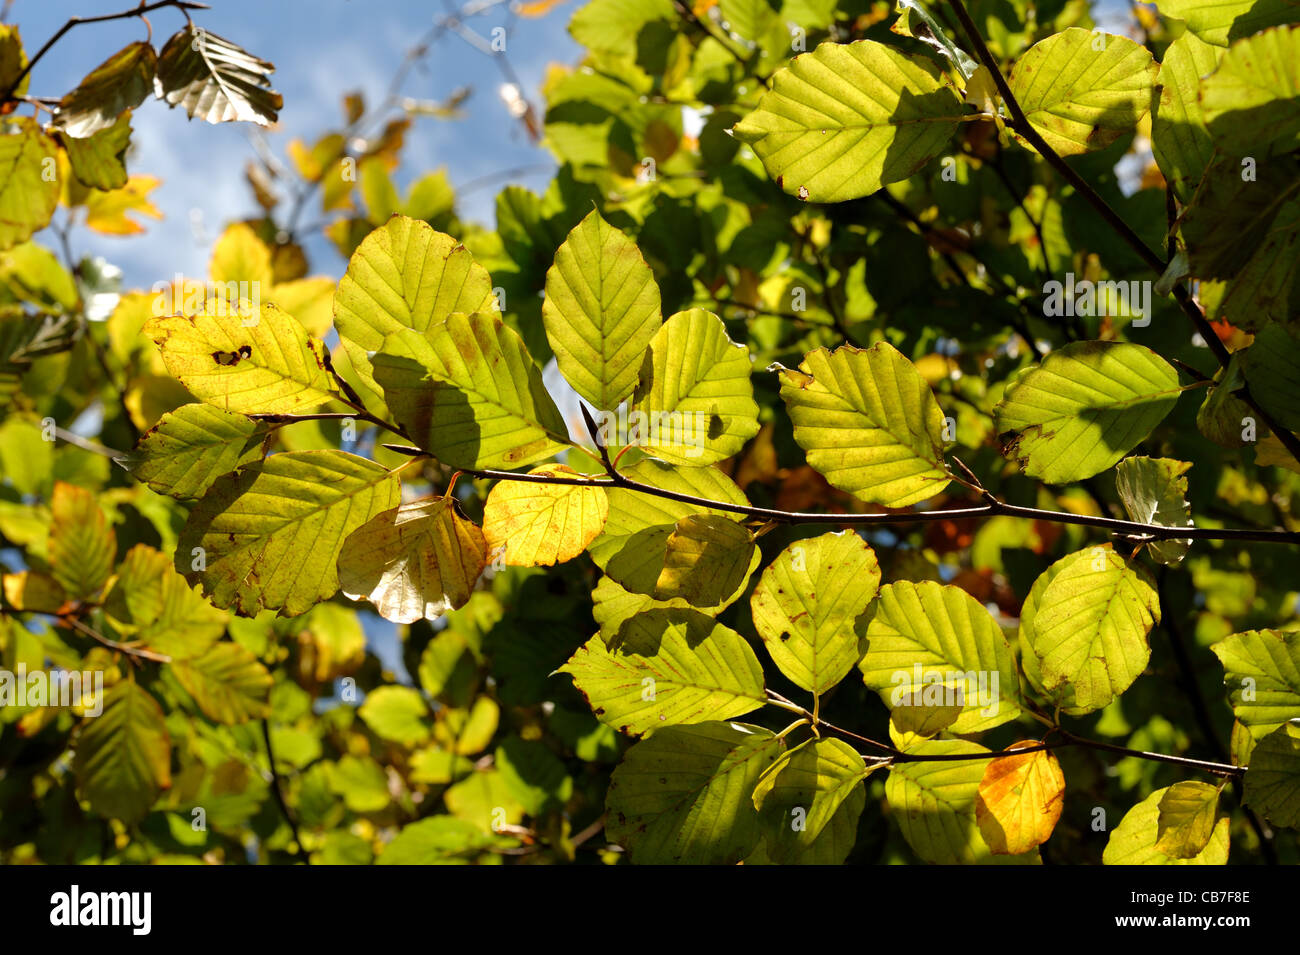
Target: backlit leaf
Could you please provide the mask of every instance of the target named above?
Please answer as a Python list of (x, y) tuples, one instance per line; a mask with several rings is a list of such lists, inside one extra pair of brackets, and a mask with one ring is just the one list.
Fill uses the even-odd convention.
[(54, 125), (72, 137), (84, 139), (114, 126), (121, 114), (140, 105), (153, 91), (157, 59), (153, 47), (145, 41), (136, 41), (119, 50), (84, 78), (79, 85), (61, 99), (55, 112)]
[[(1165, 458), (1129, 457), (1120, 462), (1116, 469), (1116, 483), (1117, 491), (1131, 520), (1138, 522), (1166, 526), (1191, 526), (1193, 522), (1186, 498), (1187, 486), (1186, 472), (1192, 466), (1188, 463)], [(1191, 544), (1190, 540), (1173, 539), (1149, 543), (1148, 548), (1154, 558), (1163, 564), (1176, 564), (1182, 560)]]
[(614, 410), (635, 388), (643, 356), (661, 322), (659, 288), (635, 243), (593, 211), (571, 232), (555, 254), (555, 260), (546, 277), (546, 296), (541, 310), (546, 333), (561, 372), (579, 394), (597, 409)]
[(1219, 789), (1206, 783), (1197, 781), (1181, 781), (1167, 789), (1158, 804), (1157, 834), (1156, 849), (1167, 856), (1180, 859), (1193, 858), (1205, 849), (1214, 832), (1217, 816)]
[(1125, 37), (1072, 27), (1036, 43), (1015, 62), (1008, 83), (1031, 125), (1059, 155), (1072, 155), (1102, 149), (1135, 128), (1150, 106), (1151, 94), (1159, 68), (1146, 48)]
[(1300, 718), (1300, 631), (1252, 630), (1231, 635), (1210, 647), (1224, 666), (1226, 689), (1237, 720), (1249, 729), (1256, 741), (1284, 723)]
[(904, 53), (878, 42), (865, 40), (847, 44), (822, 43), (814, 52), (800, 55), (776, 73), (758, 105), (732, 130), (736, 138), (751, 145), (767, 170), (785, 192), (811, 202), (838, 202), (871, 194), (885, 184), (909, 177), (944, 149), (966, 111), (959, 96), (929, 59)]
[(160, 493), (181, 499), (198, 498), (220, 476), (261, 457), (263, 444), (271, 430), (271, 425), (225, 411), (211, 405), (194, 403), (185, 405), (164, 415), (154, 427), (143, 436), (133, 452), (117, 460), (138, 479)]
[(1249, 768), (1244, 779), (1246, 804), (1260, 813), (1275, 825), (1300, 829), (1300, 728), (1291, 723), (1276, 729), (1258, 741), (1251, 755)]
[(146, 815), (161, 791), (171, 785), (170, 762), (171, 744), (161, 707), (147, 691), (131, 680), (123, 680), (105, 694), (102, 715), (87, 719), (76, 746), (74, 767), (80, 791), (98, 814), (130, 822), (138, 821)]
[(890, 507), (902, 507), (933, 497), (945, 488), (951, 479), (943, 455), (944, 416), (931, 389), (910, 361), (884, 341), (864, 350), (845, 345), (832, 352), (822, 348), (809, 352), (798, 371), (780, 368), (781, 394), (794, 426), (795, 441), (806, 451), (809, 464), (824, 475), (831, 484), (862, 499)]
[[(500, 552), (505, 564), (515, 566), (552, 565), (570, 560), (581, 554), (603, 529), (609, 508), (604, 488), (538, 483), (501, 481), (493, 487), (484, 506), (483, 532), (489, 554)], [(546, 465), (533, 469), (528, 473), (554, 476), (581, 477), (576, 471), (564, 465)]]
[(1223, 865), (1227, 862), (1229, 845), (1229, 819), (1225, 816), (1218, 821), (1205, 847), (1197, 854), (1188, 858), (1176, 858), (1165, 855), (1158, 847), (1160, 805), (1169, 788), (1162, 788), (1155, 791), (1127, 812), (1119, 824), (1111, 833), (1103, 853), (1103, 863), (1107, 865)]
[(336, 593), (340, 585), (336, 565), (345, 538), (369, 519), (398, 504), (399, 480), (377, 464), (341, 451), (307, 451), (276, 454), (216, 480), (192, 510), (178, 545), (175, 565), (191, 581), (198, 580), (214, 604), (250, 617), (266, 607), (294, 617)]
[(351, 533), (344, 541), (337, 563), (341, 589), (350, 598), (369, 600), (383, 618), (399, 623), (410, 623), (423, 618), (433, 619), (466, 603), (486, 562), (486, 547), (481, 530), (459, 514), (452, 498), (441, 497), (406, 504), (380, 513)]
[(922, 704), (962, 703), (963, 713), (951, 726), (954, 733), (967, 733), (991, 728), (1013, 719), (1020, 714), (1018, 683), (1011, 649), (1003, 632), (988, 610), (961, 588), (927, 581), (917, 583), (901, 580), (885, 586), (869, 609), (866, 626), (867, 652), (859, 664), (866, 686), (877, 691), (890, 708), (915, 702), (918, 689)]
[(798, 686), (816, 694), (826, 693), (851, 671), (866, 652), (866, 622), (860, 619), (879, 587), (880, 571), (874, 552), (856, 533), (841, 530), (786, 546), (765, 570), (750, 600), (753, 623), (778, 668)]
[(1171, 410), (1180, 392), (1177, 373), (1170, 364), (1146, 347), (1129, 343), (1091, 341), (1072, 343), (1052, 352), (1038, 365), (1017, 377), (1007, 388), (1005, 396), (995, 409), (995, 422), (1008, 457), (1014, 457), (1027, 475), (1056, 485), (1084, 479), (1108, 469), (1145, 438)]
[(600, 720), (628, 735), (641, 735), (666, 726), (734, 718), (765, 704), (762, 669), (752, 650), (738, 633), (692, 610), (655, 610), (636, 615), (620, 632), (617, 644), (611, 648), (598, 636), (591, 638), (559, 671), (570, 674)]
[(210, 123), (247, 121), (268, 127), (276, 121), (283, 104), (282, 97), (270, 87), (270, 74), (274, 69), (273, 65), (250, 54), (238, 46), (211, 32), (187, 26), (169, 38), (158, 57), (156, 79), (156, 94), (172, 107), (181, 106), (191, 119), (199, 118)]
[[(989, 760), (979, 785), (975, 809), (978, 826), (985, 842), (995, 854), (1022, 854), (1047, 841), (1060, 818), (1064, 802), (1065, 780), (1058, 761), (1051, 751), (1041, 751), (1011, 755)], [(1037, 744), (1026, 742), (1008, 746), (1008, 752)]]
[(273, 680), (265, 666), (249, 651), (236, 642), (222, 642), (214, 645), (202, 655), (171, 663), (171, 671), (207, 717), (222, 724), (236, 724), (268, 716), (270, 712), (268, 696)]

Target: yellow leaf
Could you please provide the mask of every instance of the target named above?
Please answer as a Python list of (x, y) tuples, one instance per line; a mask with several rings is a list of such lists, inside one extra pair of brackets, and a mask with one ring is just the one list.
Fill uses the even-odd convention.
[(17, 573), (3, 575), (2, 582), (4, 601), (13, 610), (43, 613), (57, 613), (66, 598), (62, 587), (55, 579), (46, 574), (33, 571), (24, 571)]
[(91, 491), (60, 481), (55, 484), (51, 504), (53, 519), (50, 532), (49, 555), (54, 578), (72, 599), (93, 599), (98, 596), (111, 574), (116, 553), (116, 537)]
[(295, 318), (275, 306), (264, 302), (256, 314), (241, 315), (220, 296), (206, 300), (203, 310), (193, 316), (173, 315), (149, 320), (144, 330), (160, 347), (168, 373), (179, 379), (200, 399), (228, 411), (239, 413), (292, 413), (310, 411), (338, 396), (332, 378), (326, 369), (324, 346), (310, 336)]
[(534, 2), (518, 4), (514, 6), (514, 12), (519, 16), (525, 18), (541, 18), (565, 1), (563, 0), (534, 0)]
[[(1065, 781), (1059, 763), (1051, 751), (1040, 751), (1018, 755), (1002, 756), (990, 760), (978, 787), (976, 817), (983, 838), (994, 854), (1015, 855), (1028, 852), (1048, 839), (1062, 813)], [(1013, 744), (1008, 751), (1035, 745), (1032, 741)]]
[[(567, 561), (581, 554), (603, 529), (608, 512), (608, 504), (605, 489), (566, 485), (503, 481), (492, 489), (484, 509), (484, 533), (490, 554), (502, 552), (504, 563), (513, 566), (542, 566)], [(552, 476), (581, 477), (576, 471), (564, 465), (543, 465), (528, 473)]]
[(131, 235), (145, 231), (143, 225), (129, 217), (129, 212), (157, 220), (164, 218), (162, 212), (149, 201), (148, 195), (162, 183), (155, 177), (140, 175), (131, 175), (123, 188), (111, 191), (91, 190), (85, 202), (87, 213), (86, 225), (93, 230), (108, 235)]

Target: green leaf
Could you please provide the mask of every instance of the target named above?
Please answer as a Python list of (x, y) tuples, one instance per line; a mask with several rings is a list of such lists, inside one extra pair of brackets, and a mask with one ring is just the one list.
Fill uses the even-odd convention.
[(813, 52), (800, 55), (775, 74), (757, 107), (732, 129), (736, 138), (750, 145), (783, 191), (809, 202), (838, 202), (869, 195), (885, 184), (907, 178), (944, 150), (966, 111), (957, 92), (929, 59), (906, 54), (876, 41), (864, 40), (848, 44), (823, 43)]
[(59, 137), (67, 153), (72, 172), (83, 185), (100, 190), (114, 190), (123, 188), (128, 182), (125, 159), (131, 136), (130, 111), (125, 111), (112, 126), (103, 129), (88, 138), (80, 139), (70, 135)]
[(337, 592), (339, 583), (336, 565), (341, 546), (348, 535), (372, 517), (396, 505), (400, 494), (398, 479), (380, 466), (354, 455), (332, 450), (279, 453), (216, 480), (193, 509), (177, 544), (176, 567), (192, 581), (198, 579), (214, 604), (251, 617), (263, 608), (279, 610), (285, 616), (297, 616)]
[(1159, 67), (1146, 48), (1125, 37), (1072, 27), (1038, 42), (1017, 60), (1007, 81), (1031, 125), (1059, 155), (1072, 155), (1103, 149), (1133, 129), (1147, 112)]
[[(1116, 488), (1130, 519), (1137, 522), (1171, 527), (1192, 526), (1190, 507), (1186, 499), (1188, 463), (1166, 458), (1130, 457), (1120, 462), (1116, 469)], [(1191, 544), (1189, 539), (1173, 539), (1148, 543), (1148, 548), (1153, 557), (1162, 564), (1176, 564), (1182, 560)]]
[(93, 493), (83, 488), (60, 481), (55, 483), (51, 504), (52, 519), (48, 550), (52, 574), (70, 599), (96, 600), (111, 574), (116, 556), (116, 535), (98, 504)]
[(439, 865), (466, 864), (482, 853), (493, 848), (517, 845), (515, 841), (486, 833), (479, 827), (463, 819), (442, 815), (425, 818), (405, 826), (384, 849), (376, 862), (377, 865)]
[(388, 807), (392, 798), (389, 792), (387, 778), (382, 767), (373, 759), (367, 756), (356, 756), (348, 754), (329, 767), (329, 787), (331, 791), (342, 797), (348, 809), (357, 813), (376, 813)]
[(766, 703), (761, 665), (742, 636), (702, 614), (689, 610), (656, 610), (638, 614), (621, 629), (617, 645), (611, 648), (597, 635), (580, 648), (558, 672), (569, 673), (599, 719), (628, 735), (641, 735), (664, 726), (730, 719), (758, 708)]
[(613, 410), (633, 392), (644, 353), (662, 322), (659, 290), (635, 243), (593, 211), (571, 232), (556, 252), (554, 264), (547, 272), (542, 315), (547, 337), (561, 372), (582, 398), (599, 410)]
[(124, 111), (136, 108), (153, 92), (157, 60), (154, 48), (146, 41), (136, 41), (119, 50), (84, 78), (79, 85), (61, 99), (55, 113), (53, 125), (74, 138), (84, 139), (115, 126)]
[(962, 715), (951, 726), (953, 733), (970, 733), (998, 726), (1020, 714), (1018, 683), (1012, 652), (1004, 633), (987, 609), (960, 587), (928, 582), (899, 581), (885, 586), (867, 614), (867, 652), (859, 664), (865, 683), (891, 707), (912, 705), (917, 690), (921, 690), (921, 704), (963, 703)]
[(1224, 667), (1229, 699), (1238, 721), (1249, 729), (1251, 736), (1258, 740), (1285, 723), (1300, 718), (1300, 631), (1252, 630), (1231, 635), (1211, 647)]
[(386, 685), (378, 687), (368, 693), (358, 713), (375, 734), (381, 738), (408, 747), (418, 745), (428, 739), (430, 731), (427, 721), (429, 710), (418, 690), (403, 686)]
[[(653, 596), (666, 563), (668, 542), (681, 519), (707, 513), (740, 522), (742, 515), (720, 511), (613, 486), (606, 491), (609, 509), (603, 533), (590, 544), (589, 552), (594, 562), (623, 588)], [(731, 479), (716, 467), (686, 468), (673, 467), (649, 458), (621, 470), (626, 477), (658, 488), (721, 502), (743, 505), (749, 503)], [(756, 550), (751, 558), (750, 574), (760, 559)]]
[(481, 530), (458, 513), (453, 498), (437, 497), (429, 500), (407, 503), (378, 514), (351, 533), (343, 542), (338, 559), (340, 589), (351, 599), (371, 601), (382, 618), (404, 625), (422, 619), (434, 619), (466, 604), (486, 563), (486, 547)]
[(444, 794), (444, 802), (452, 815), (475, 824), (484, 832), (497, 832), (502, 826), (518, 824), (523, 816), (523, 807), (514, 799), (502, 774), (493, 768), (479, 770), (448, 789)]
[(227, 40), (211, 32), (188, 26), (170, 37), (158, 57), (156, 81), (157, 95), (172, 107), (181, 106), (190, 118), (199, 118), (210, 123), (247, 121), (266, 127), (275, 123), (283, 103), (282, 97), (270, 87), (270, 74), (274, 69), (272, 64), (254, 56)]
[(1168, 788), (1158, 803), (1157, 833), (1156, 850), (1171, 858), (1182, 859), (1193, 858), (1204, 850), (1213, 835), (1217, 817), (1219, 789), (1209, 784), (1195, 781), (1181, 781)]
[(272, 425), (227, 412), (208, 404), (190, 403), (166, 414), (140, 440), (133, 452), (114, 460), (155, 491), (180, 499), (199, 498), (218, 477), (261, 457)]
[(172, 662), (171, 671), (207, 717), (219, 723), (234, 724), (267, 717), (270, 713), (268, 696), (273, 680), (264, 665), (249, 651), (237, 643), (223, 642), (213, 646), (203, 655)]
[(1009, 385), (1002, 401), (994, 409), (995, 423), (1007, 457), (1014, 457), (1027, 475), (1055, 485), (1082, 480), (1108, 469), (1141, 442), (1174, 406), (1180, 393), (1176, 369), (1154, 352), (1137, 344), (1090, 341), (1072, 343), (1049, 354), (1042, 363), (1022, 374)]
[(888, 343), (882, 342), (864, 350), (845, 345), (832, 352), (822, 347), (807, 354), (798, 371), (780, 368), (781, 394), (794, 426), (795, 441), (806, 451), (808, 462), (833, 485), (866, 501), (890, 507), (903, 507), (935, 496), (947, 486), (951, 477), (943, 458), (944, 416), (931, 389), (912, 363)]
[(453, 313), (487, 311), (493, 307), (492, 281), (485, 270), (475, 262), (473, 256), (452, 237), (434, 230), (427, 223), (396, 215), (387, 224), (371, 232), (353, 252), (334, 299), (334, 325), (358, 375), (371, 390), (378, 391), (367, 353), (382, 349), (387, 335), (408, 328), (424, 335)]
[[(900, 762), (891, 767), (885, 786), (886, 799), (906, 841), (921, 859), (940, 864), (960, 864), (1021, 863), (1037, 861), (1037, 853), (994, 856), (984, 842), (976, 818), (976, 803), (979, 787), (987, 766), (987, 758), (976, 758), (969, 760), (952, 759)], [(906, 747), (907, 754), (938, 756), (983, 755), (990, 751), (976, 743), (956, 739), (925, 741)]]
[(1119, 825), (1112, 831), (1103, 854), (1103, 864), (1108, 865), (1223, 865), (1227, 863), (1229, 844), (1229, 820), (1226, 816), (1218, 821), (1206, 845), (1200, 852), (1189, 858), (1176, 858), (1167, 855), (1158, 848), (1160, 806), (1169, 789), (1163, 788), (1157, 790), (1126, 813)]
[[(752, 799), (760, 817), (767, 855), (776, 864), (793, 864), (816, 846), (820, 838), (829, 831), (838, 837), (832, 845), (818, 847), (834, 858), (830, 864), (841, 864), (853, 847), (857, 820), (866, 804), (866, 793), (863, 781), (879, 764), (868, 767), (857, 752), (840, 740), (825, 738), (810, 740), (785, 754), (766, 770), (754, 789)], [(840, 831), (828, 830), (829, 823), (842, 811), (851, 825), (840, 826)], [(818, 858), (818, 863), (827, 864), (825, 858)]]
[(693, 726), (668, 726), (630, 748), (612, 775), (607, 798), (606, 836), (627, 849), (634, 862), (648, 864), (734, 864), (749, 855), (759, 842), (759, 819), (750, 796), (762, 772), (784, 751), (783, 741), (766, 729), (739, 723), (706, 722)]
[(614, 646), (623, 627), (630, 618), (643, 611), (657, 609), (693, 609), (714, 617), (743, 594), (743, 587), (732, 593), (720, 604), (710, 607), (693, 608), (685, 599), (657, 600), (651, 596), (627, 590), (610, 576), (602, 575), (593, 593), (593, 617), (600, 628), (600, 634), (607, 644)]
[(104, 598), (104, 610), (117, 632), (175, 660), (201, 655), (220, 639), (226, 627), (229, 615), (211, 606), (174, 568), (172, 556), (140, 543), (132, 548), (118, 566), (115, 577)]
[(1294, 0), (1158, 0), (1157, 7), (1163, 15), (1185, 21), (1189, 31), (1204, 41), (1219, 46), (1227, 46), (1230, 41), (1249, 36), (1271, 26), (1295, 22), (1299, 16)]
[(76, 746), (74, 768), (80, 792), (98, 814), (131, 823), (142, 819), (148, 812), (161, 791), (171, 785), (170, 766), (171, 743), (161, 707), (149, 693), (132, 680), (123, 680), (106, 692), (101, 715), (86, 720)]
[[(19, 28), (15, 25), (0, 24), (0, 90), (8, 91), (29, 63), (22, 44)], [(20, 84), (12, 92), (17, 96), (27, 95), (30, 76), (25, 76)]]
[(567, 774), (564, 763), (543, 742), (527, 740), (512, 734), (504, 740), (494, 753), (494, 763), (511, 793), (530, 816), (538, 816), (546, 812), (563, 809), (573, 794), (573, 781)]
[(874, 552), (854, 531), (840, 531), (793, 543), (782, 550), (764, 572), (749, 601), (754, 625), (780, 671), (801, 688), (819, 695), (839, 683), (867, 652), (865, 621), (860, 619), (877, 590), (882, 575)]
[(756, 547), (753, 533), (740, 523), (717, 514), (693, 514), (679, 520), (666, 542), (663, 568), (656, 583), (653, 596), (659, 600), (680, 598), (697, 607), (715, 606), (744, 586), (753, 566)]
[(1246, 804), (1266, 817), (1272, 824), (1292, 828), (1300, 828), (1300, 727), (1289, 724), (1280, 727), (1259, 740), (1251, 755), (1249, 768), (1244, 778)]
[(1292, 431), (1300, 431), (1300, 335), (1283, 325), (1269, 324), (1258, 332), (1253, 343), (1242, 355), (1242, 370), (1251, 393), (1261, 407), (1276, 419), (1279, 425)]
[(1145, 668), (1150, 656), (1149, 633), (1161, 617), (1157, 593), (1145, 569), (1125, 562), (1108, 544), (1076, 552), (1055, 563), (1044, 575), (1049, 581), (1036, 601), (1027, 628), (1022, 615), (1021, 638), (1036, 659), (1042, 687), (1049, 693), (1067, 684), (1071, 691), (1071, 710), (1081, 714), (1102, 708), (1127, 689)]
[(517, 333), (492, 313), (455, 314), (428, 332), (428, 338), (407, 329), (385, 338), (383, 350), (373, 357), (374, 374), (397, 421), (425, 448), (445, 463), (457, 468), (520, 467), (554, 456), (569, 442), (564, 420), (544, 386), (541, 373)]
[[(635, 411), (645, 416), (635, 437), (628, 435), (628, 441), (656, 457), (682, 465), (706, 465), (737, 454), (759, 430), (758, 405), (754, 402), (749, 349), (731, 341), (721, 320), (713, 313), (697, 308), (672, 315), (655, 334), (644, 357), (636, 390), (631, 400)], [(635, 419), (629, 416), (629, 433)], [(619, 443), (606, 439), (606, 446)]]
[(1230, 279), (1219, 300), (1215, 314), (1250, 332), (1273, 320), (1286, 321), (1300, 303), (1300, 286), (1295, 281), (1294, 261), (1300, 244), (1300, 162), (1293, 156), (1275, 156), (1248, 168), (1234, 157), (1222, 156), (1208, 167), (1195, 195), (1195, 200), (1180, 219), (1181, 236), (1185, 239), (1190, 273), (1200, 279)]
[(1156, 160), (1169, 185), (1185, 203), (1189, 200), (1214, 154), (1214, 147), (1199, 101), (1201, 79), (1216, 69), (1221, 51), (1197, 38), (1194, 33), (1188, 32), (1170, 44), (1161, 63), (1159, 77), (1162, 89), (1153, 106), (1152, 125), (1152, 148)]
[(2, 126), (4, 134), (0, 136), (0, 169), (5, 169), (5, 176), (0, 181), (0, 251), (25, 241), (49, 223), (59, 200), (60, 186), (57, 174), (56, 147), (32, 119), (19, 118)]
[(184, 383), (194, 396), (227, 412), (254, 413), (299, 413), (311, 411), (339, 396), (328, 370), (324, 346), (310, 336), (297, 320), (271, 303), (262, 303), (256, 313), (250, 312), (251, 301), (228, 301), (221, 297), (206, 297), (202, 310), (192, 315), (168, 315), (147, 320), (143, 332), (159, 346), (167, 371)]
[(1300, 143), (1300, 27), (1277, 27), (1233, 43), (1214, 72), (1201, 82), (1201, 107), (1216, 148), (1230, 156), (1251, 156), (1257, 158), (1294, 151)]

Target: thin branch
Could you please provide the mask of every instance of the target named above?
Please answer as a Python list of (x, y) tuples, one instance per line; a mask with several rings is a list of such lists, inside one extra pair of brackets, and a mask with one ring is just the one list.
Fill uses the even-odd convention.
[(272, 790), (279, 809), (289, 827), (299, 851), (308, 866), (310, 863), (310, 857), (301, 839), (296, 821), (288, 806), (283, 789), (283, 782), (277, 770), (270, 729), (269, 720), (264, 718), (260, 721), (272, 779)]
[(209, 5), (191, 0), (158, 0), (152, 3), (144, 3), (134, 8), (117, 13), (88, 17), (72, 17), (50, 38), (30, 60), (0, 97), (0, 102), (12, 101), (14, 93), (36, 65), (56, 42), (74, 27), (80, 25), (139, 17), (144, 18), (144, 14), (167, 7), (177, 8), (188, 16), (188, 10), (209, 9)]
[(966, 507), (891, 513), (835, 513), (786, 511), (711, 499), (649, 485), (623, 475), (602, 479), (574, 476), (520, 473), (490, 469), (463, 469), (465, 473), (477, 478), (575, 486), (619, 488), (709, 509), (741, 514), (750, 518), (784, 524), (829, 524), (845, 526), (890, 526), (1002, 516), (1096, 528), (1146, 541), (1178, 539), (1229, 540), (1300, 544), (1300, 532), (1239, 528), (1175, 527), (1097, 516), (1047, 510), (1007, 503), (989, 494), (984, 504)]
[(160, 663), (170, 663), (172, 658), (168, 655), (116, 641), (104, 636), (75, 617), (70, 616), (56, 616), (59, 621), (66, 624), (75, 630), (113, 650), (138, 658)]

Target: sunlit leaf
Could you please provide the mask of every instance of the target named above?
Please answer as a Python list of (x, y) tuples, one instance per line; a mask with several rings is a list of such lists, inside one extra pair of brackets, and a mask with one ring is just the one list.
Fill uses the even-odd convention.
[(491, 313), (455, 314), (428, 332), (427, 337), (409, 330), (394, 333), (384, 340), (383, 350), (373, 357), (375, 376), (394, 415), (421, 446), (449, 465), (466, 469), (525, 466), (556, 455), (568, 440), (566, 424), (542, 382), (542, 374), (516, 332)]
[(1008, 81), (1010, 88), (1032, 126), (1059, 155), (1071, 155), (1105, 148), (1126, 133), (1132, 131), (1150, 107), (1151, 94), (1159, 68), (1148, 50), (1126, 37), (1072, 27), (1036, 43), (1016, 61)]
[(1218, 821), (1205, 847), (1197, 854), (1188, 858), (1176, 858), (1165, 855), (1158, 847), (1160, 805), (1169, 788), (1161, 788), (1152, 793), (1126, 813), (1120, 823), (1111, 833), (1103, 853), (1103, 863), (1107, 865), (1223, 865), (1228, 861), (1229, 838), (1229, 819), (1225, 816)]
[(737, 139), (750, 144), (768, 171), (785, 192), (811, 202), (838, 202), (871, 194), (884, 184), (908, 177), (944, 149), (966, 111), (959, 96), (929, 59), (906, 54), (876, 41), (864, 40), (848, 44), (823, 43), (813, 52), (800, 55), (776, 73), (757, 107), (732, 130)]
[(1145, 438), (1171, 410), (1180, 392), (1176, 369), (1150, 349), (1137, 344), (1093, 341), (1072, 343), (1052, 352), (1039, 364), (1012, 381), (995, 410), (995, 422), (1007, 456), (1015, 458), (1027, 475), (1056, 485), (1084, 479), (1108, 469)]
[(571, 232), (558, 250), (546, 277), (546, 297), (541, 310), (546, 333), (561, 372), (579, 394), (597, 409), (614, 411), (636, 386), (643, 356), (661, 322), (659, 290), (635, 243), (593, 211)]
[[(1047, 841), (1060, 818), (1065, 795), (1065, 779), (1058, 761), (1050, 751), (1041, 751), (1011, 755), (989, 760), (979, 785), (975, 809), (978, 826), (985, 842), (995, 854), (1014, 855), (1027, 852)], [(1009, 752), (1035, 744), (1027, 741), (1007, 747)]]
[(945, 489), (951, 478), (944, 460), (944, 415), (932, 391), (913, 365), (891, 345), (882, 342), (864, 350), (845, 345), (832, 352), (822, 347), (807, 354), (798, 371), (780, 368), (781, 395), (794, 426), (794, 439), (807, 452), (808, 462), (833, 485), (864, 500), (890, 507), (903, 507), (932, 497)]
[(879, 586), (880, 570), (874, 552), (856, 533), (843, 531), (796, 542), (783, 549), (765, 570), (749, 601), (755, 628), (781, 672), (800, 687), (816, 694), (826, 693), (851, 671), (866, 652), (866, 621), (860, 619)]
[(199, 581), (214, 604), (250, 616), (264, 608), (275, 609), (288, 616), (304, 613), (316, 603), (334, 595), (340, 585), (336, 565), (344, 539), (372, 517), (398, 504), (399, 480), (375, 463), (338, 450), (279, 453), (216, 480), (192, 510), (178, 545), (175, 565), (190, 581)]
[(344, 541), (337, 561), (341, 590), (351, 598), (369, 600), (383, 618), (399, 623), (410, 623), (423, 618), (433, 619), (466, 603), (486, 562), (486, 547), (481, 530), (459, 514), (452, 498), (441, 497), (406, 504), (380, 513), (351, 533)]
[(1194, 857), (1204, 850), (1213, 835), (1217, 818), (1219, 788), (1206, 783), (1197, 781), (1181, 781), (1168, 788), (1159, 802), (1156, 849), (1170, 858), (1185, 859)]
[(271, 430), (271, 425), (224, 411), (210, 404), (186, 404), (164, 415), (157, 424), (143, 436), (133, 452), (117, 460), (138, 479), (160, 493), (182, 499), (198, 498), (218, 477), (261, 457), (263, 445)]
[(1226, 689), (1237, 719), (1257, 741), (1284, 723), (1300, 718), (1300, 631), (1250, 630), (1229, 636), (1210, 647), (1224, 666)]
[(267, 716), (270, 712), (268, 696), (273, 680), (265, 666), (245, 648), (234, 642), (224, 642), (216, 644), (202, 655), (171, 663), (171, 671), (207, 717), (219, 723), (236, 724)]
[(698, 308), (672, 315), (655, 334), (644, 357), (631, 405), (644, 416), (640, 434), (627, 441), (664, 460), (683, 465), (707, 465), (736, 454), (759, 431), (758, 407), (753, 398), (749, 349), (731, 341), (721, 320), (715, 314)]
[(229, 302), (219, 296), (205, 298), (203, 309), (196, 314), (163, 316), (146, 322), (145, 331), (159, 347), (168, 372), (182, 381), (196, 397), (225, 411), (247, 413), (300, 413), (313, 410), (338, 396), (336, 386), (327, 369), (323, 345), (310, 337), (297, 320), (270, 303), (262, 303), (255, 312), (244, 301)]
[(1244, 779), (1246, 804), (1260, 813), (1275, 825), (1300, 829), (1300, 728), (1288, 723), (1258, 740), (1251, 755), (1249, 768)]
[(642, 735), (666, 726), (730, 719), (758, 708), (765, 703), (762, 669), (752, 650), (738, 633), (692, 610), (655, 610), (636, 615), (620, 632), (616, 646), (611, 648), (597, 635), (580, 648), (559, 671), (570, 674), (600, 720), (628, 735)]
[(124, 111), (136, 108), (153, 92), (157, 59), (154, 49), (147, 41), (136, 41), (121, 49), (85, 77), (78, 86), (60, 100), (54, 116), (54, 125), (73, 137), (85, 139), (113, 126)]
[(963, 704), (963, 713), (952, 725), (953, 732), (966, 733), (991, 728), (1015, 718), (1020, 712), (1018, 684), (1011, 647), (999, 626), (988, 610), (961, 588), (927, 581), (917, 583), (903, 580), (882, 587), (879, 596), (869, 608), (866, 626), (867, 652), (859, 664), (865, 683), (891, 707), (911, 705), (918, 690), (921, 704)]
[[(603, 529), (608, 509), (605, 489), (596, 487), (504, 481), (494, 485), (484, 506), (483, 531), (489, 554), (500, 552), (504, 564), (515, 566), (552, 565), (570, 560), (581, 554)], [(531, 470), (530, 474), (579, 478), (579, 473), (564, 465), (545, 465)]]
[(250, 54), (238, 46), (211, 32), (187, 26), (169, 39), (158, 56), (156, 78), (156, 94), (172, 107), (181, 106), (191, 119), (199, 118), (208, 122), (249, 121), (265, 127), (274, 123), (283, 104), (283, 98), (270, 87), (270, 74), (274, 69), (273, 65)]

